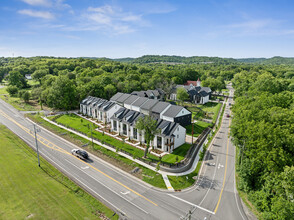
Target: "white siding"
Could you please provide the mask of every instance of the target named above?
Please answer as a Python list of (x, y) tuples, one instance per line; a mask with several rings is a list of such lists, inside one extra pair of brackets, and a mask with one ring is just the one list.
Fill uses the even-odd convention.
[(174, 122), (174, 118), (172, 118), (165, 116), (160, 117), (164, 120), (172, 122)]
[[(175, 137), (175, 142), (174, 149), (175, 149), (185, 143), (186, 131), (186, 129), (180, 125), (179, 125), (177, 129), (175, 130), (173, 134)], [(179, 135), (179, 139), (178, 137)]]
[(191, 114), (187, 109), (183, 108), (176, 116), (176, 117), (174, 118), (179, 117), (186, 115)]
[(110, 122), (110, 119), (114, 114), (116, 112), (121, 108), (121, 106), (117, 104), (114, 105), (109, 109), (108, 110), (106, 113), (107, 113), (107, 122)]

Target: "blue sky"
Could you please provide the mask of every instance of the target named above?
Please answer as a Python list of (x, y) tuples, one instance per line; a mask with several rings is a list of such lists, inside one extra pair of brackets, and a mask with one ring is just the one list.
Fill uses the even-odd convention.
[(268, 57), (277, 56), (294, 57), (294, 0), (164, 0), (115, 0), (111, 1), (89, 0), (0, 0), (0, 56), (34, 56), (97, 57), (119, 58), (124, 57), (138, 57), (146, 54), (192, 56), (213, 56), (238, 58), (251, 57)]

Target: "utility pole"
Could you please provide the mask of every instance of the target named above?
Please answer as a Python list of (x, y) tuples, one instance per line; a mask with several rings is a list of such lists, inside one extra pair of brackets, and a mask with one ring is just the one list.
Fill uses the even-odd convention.
[(40, 168), (40, 162), (39, 155), (38, 144), (37, 137), (36, 133), (40, 131), (38, 128), (37, 130), (35, 124), (33, 124), (34, 128), (35, 141), (36, 145), (37, 154), (38, 160), (38, 165)]
[(91, 135), (92, 143), (92, 147), (94, 147), (93, 144), (93, 139), (92, 130), (93, 124), (91, 124)]

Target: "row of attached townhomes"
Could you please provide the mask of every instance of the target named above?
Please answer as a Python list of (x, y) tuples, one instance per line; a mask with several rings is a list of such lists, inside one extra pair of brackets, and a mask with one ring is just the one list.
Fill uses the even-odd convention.
[(177, 85), (173, 90), (170, 96), (170, 99), (173, 100), (177, 100), (177, 89), (181, 87), (185, 89), (189, 95), (190, 99), (190, 101), (195, 103), (196, 104), (204, 104), (208, 102), (211, 96), (211, 89), (208, 87), (202, 87), (200, 86), (201, 82), (198, 77), (198, 80), (196, 81), (186, 81), (188, 82), (184, 84), (186, 85)]
[(154, 140), (151, 142), (151, 146), (162, 151), (171, 153), (175, 149), (185, 143), (186, 131), (185, 126), (191, 124), (191, 112), (183, 107), (170, 104), (170, 103), (161, 101), (157, 99), (152, 99), (132, 94), (117, 93), (108, 101), (104, 99), (89, 96), (80, 102), (80, 112), (84, 114), (97, 119), (105, 123), (110, 123), (111, 127), (111, 130), (127, 137), (133, 140), (139, 141), (146, 144), (144, 137), (144, 133), (142, 133), (136, 129), (136, 123), (140, 117), (145, 117), (145, 115), (149, 115), (157, 121), (157, 128), (159, 128), (161, 132), (155, 136)]

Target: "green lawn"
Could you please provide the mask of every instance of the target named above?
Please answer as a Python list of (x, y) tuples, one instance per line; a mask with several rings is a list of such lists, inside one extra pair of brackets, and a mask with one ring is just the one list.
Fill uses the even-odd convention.
[[(144, 151), (123, 142), (112, 137), (107, 135), (103, 135), (102, 133), (95, 131), (94, 130), (94, 129), (96, 125), (74, 114), (65, 114), (67, 115), (63, 115), (57, 119), (56, 118), (56, 122), (58, 122), (67, 126), (78, 130), (89, 135), (90, 137), (91, 131), (91, 126), (93, 126), (93, 133), (92, 131), (93, 137), (94, 137), (100, 140), (122, 149), (132, 154), (133, 156), (138, 157), (143, 157), (144, 155)], [(148, 157), (159, 161), (159, 158), (149, 153)]]
[[(184, 159), (185, 156), (188, 150), (190, 149), (191, 145), (189, 144), (184, 144), (174, 150), (173, 153), (169, 154), (166, 155), (162, 157), (162, 161), (168, 163), (172, 163), (179, 162)], [(178, 157), (178, 160), (175, 159)]]
[[(197, 121), (197, 123), (194, 123), (193, 135), (194, 137), (198, 137), (203, 131), (204, 130), (206, 129), (204, 128), (210, 127), (213, 125), (210, 123), (205, 122), (201, 121)], [(192, 124), (185, 127), (186, 129), (186, 134), (191, 136), (192, 134), (192, 125)]]
[(191, 173), (187, 175), (181, 176), (168, 176), (170, 182), (172, 186), (175, 190), (184, 189), (191, 186), (195, 183), (196, 180), (192, 178), (198, 175), (201, 166), (201, 162), (199, 161), (197, 165), (195, 170)]
[[(4, 126), (0, 124), (0, 148), (1, 152), (0, 163), (0, 177), (1, 181), (0, 194), (0, 219), (25, 219), (29, 217), (33, 219), (95, 219), (99, 218), (100, 213), (104, 213), (109, 219), (114, 212), (88, 194), (44, 160), (41, 157), (41, 169), (37, 165), (37, 160), (35, 152)], [(118, 219), (117, 215), (111, 219)]]
[[(205, 116), (205, 112), (208, 116), (206, 117), (213, 120), (213, 123), (215, 123), (216, 118), (221, 106), (221, 103), (209, 102), (203, 105), (196, 105), (194, 104), (190, 106), (192, 107), (188, 107), (188, 110), (192, 112), (192, 117), (195, 117), (196, 113), (197, 115), (196, 119), (197, 118), (201, 119), (206, 118)], [(203, 110), (204, 112), (200, 111)], [(200, 108), (201, 110), (198, 109)]]
[(18, 110), (23, 111), (34, 111), (41, 110), (30, 104), (31, 103), (33, 102), (25, 103), (24, 101), (17, 97), (12, 97), (8, 94), (6, 95), (0, 95), (0, 98), (11, 105)]
[[(62, 135), (62, 137), (71, 142), (79, 146), (85, 145), (86, 143), (90, 144), (84, 147), (83, 147), (86, 151), (90, 152), (99, 157), (113, 164), (118, 167), (127, 172), (131, 172), (135, 167), (138, 167), (143, 171), (139, 174), (135, 176), (150, 184), (156, 187), (166, 189), (166, 186), (163, 180), (162, 175), (158, 175), (158, 173), (142, 166), (120, 155), (101, 146), (96, 144), (92, 147), (88, 140), (81, 137), (56, 126), (48, 122), (41, 118), (41, 114), (37, 114), (33, 115), (31, 114), (26, 115), (31, 119), (58, 135)], [(83, 123), (91, 123), (86, 120), (83, 120)]]

